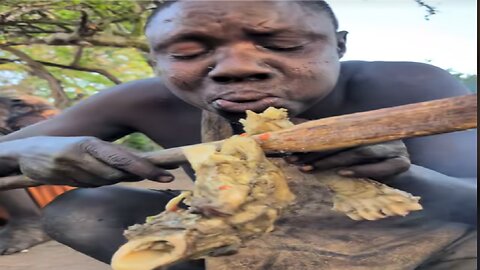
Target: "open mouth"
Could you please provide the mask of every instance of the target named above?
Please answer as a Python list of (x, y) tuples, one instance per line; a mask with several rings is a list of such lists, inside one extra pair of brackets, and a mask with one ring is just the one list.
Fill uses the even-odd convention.
[(275, 106), (278, 102), (280, 98), (268, 96), (263, 98), (257, 99), (253, 99), (249, 100), (241, 99), (236, 100), (219, 98), (213, 101), (212, 105), (215, 109), (220, 110), (237, 113), (245, 112), (246, 110), (250, 110), (256, 112), (261, 112), (271, 106)]

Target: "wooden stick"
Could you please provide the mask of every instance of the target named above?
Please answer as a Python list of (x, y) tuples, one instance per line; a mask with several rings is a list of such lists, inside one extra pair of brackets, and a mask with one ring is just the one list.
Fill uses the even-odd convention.
[(396, 140), (451, 132), (475, 128), (477, 127), (477, 94), (472, 95), (450, 98), (370, 111), (339, 116), (306, 122), (289, 129), (276, 132), (271, 134), (270, 139), (263, 143), (262, 147), (266, 152), (277, 151), (306, 152), (332, 150)]
[[(308, 152), (340, 149), (401, 139), (445, 133), (469, 129), (477, 127), (477, 94), (448, 98), (369, 111), (309, 121), (284, 130), (252, 136), (261, 144), (262, 148), (266, 153), (291, 152)], [(177, 164), (187, 162), (182, 149), (189, 146), (174, 148), (145, 153), (142, 156), (159, 165)], [(211, 143), (220, 145), (221, 141)]]
[[(400, 106), (309, 121), (295, 126), (289, 129), (252, 136), (260, 143), (263, 150), (267, 153), (306, 152), (333, 150), (408, 138), (451, 132), (475, 128), (477, 127), (477, 94), (448, 98)], [(190, 146), (186, 146), (139, 154), (143, 157), (160, 166), (164, 165), (179, 164), (187, 162), (186, 158), (183, 153), (183, 149)], [(0, 178), (0, 190), (28, 186), (33, 183), (24, 181), (10, 181), (4, 182), (4, 178)], [(221, 141), (216, 141), (211, 144), (221, 145)]]

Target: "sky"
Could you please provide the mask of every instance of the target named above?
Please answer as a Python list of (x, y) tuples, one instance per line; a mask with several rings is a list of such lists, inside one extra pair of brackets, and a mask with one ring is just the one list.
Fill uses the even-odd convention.
[(337, 16), (339, 23), (339, 30), (345, 30), (349, 32), (347, 39), (347, 53), (342, 60), (391, 61), (412, 61), (429, 63), (445, 69), (451, 69), (457, 72), (469, 74), (477, 74), (477, 27), (476, 12), (477, 8), (475, 0), (423, 0), (428, 4), (436, 7), (438, 12), (427, 21), (424, 17), (427, 13), (426, 9), (420, 6), (413, 0), (330, 0), (329, 3)]

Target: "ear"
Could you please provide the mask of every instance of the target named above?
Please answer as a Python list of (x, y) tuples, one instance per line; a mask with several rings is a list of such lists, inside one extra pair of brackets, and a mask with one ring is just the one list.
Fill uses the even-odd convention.
[(346, 51), (346, 44), (348, 31), (340, 31), (336, 33), (337, 43), (337, 49), (339, 57), (340, 58), (342, 58)]
[(147, 54), (146, 53), (146, 58), (148, 65), (154, 69), (157, 63), (156, 62), (155, 56), (153, 50), (149, 50), (151, 51)]
[(147, 62), (148, 64), (152, 69), (156, 77), (157, 76), (162, 76), (160, 75), (164, 72), (157, 66), (157, 62), (154, 55), (153, 51), (149, 51), (151, 52), (147, 55)]

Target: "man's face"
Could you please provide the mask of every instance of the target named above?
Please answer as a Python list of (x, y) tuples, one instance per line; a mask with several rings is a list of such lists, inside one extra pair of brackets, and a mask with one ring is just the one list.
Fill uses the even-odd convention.
[(328, 15), (293, 2), (283, 1), (180, 1), (170, 5), (155, 16), (146, 30), (158, 74), (173, 93), (190, 104), (234, 119), (242, 116), (245, 110), (260, 112), (270, 106), (287, 108), (292, 116), (301, 113), (332, 90), (338, 78), (340, 65), (335, 29)]

